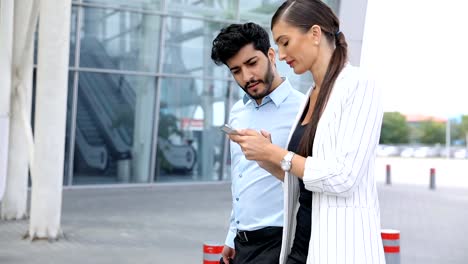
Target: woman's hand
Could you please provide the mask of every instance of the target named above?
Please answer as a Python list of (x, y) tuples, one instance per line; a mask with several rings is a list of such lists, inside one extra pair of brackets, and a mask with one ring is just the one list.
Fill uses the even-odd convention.
[(260, 133), (254, 130), (248, 129), (241, 130), (238, 130), (238, 135), (229, 135), (229, 138), (233, 141), (239, 144), (247, 160), (254, 160), (258, 163), (260, 167), (268, 171), (280, 180), (284, 180), (284, 172), (279, 165), (282, 158), (287, 152), (287, 150), (283, 149), (276, 145), (272, 144), (271, 135), (269, 132), (262, 130)]
[(233, 141), (239, 144), (247, 160), (253, 160), (262, 162), (268, 160), (268, 150), (272, 144), (271, 141), (271, 137), (270, 133), (262, 130), (261, 133), (251, 129), (242, 129), (238, 131), (238, 135), (229, 135), (229, 138)]

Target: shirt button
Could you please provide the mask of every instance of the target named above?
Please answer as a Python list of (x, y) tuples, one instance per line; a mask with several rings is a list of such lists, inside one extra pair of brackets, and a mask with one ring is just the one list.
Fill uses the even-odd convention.
[(236, 198), (236, 201), (239, 201), (239, 198)]
[(237, 224), (241, 223), (239, 222), (241, 221), (236, 221)]

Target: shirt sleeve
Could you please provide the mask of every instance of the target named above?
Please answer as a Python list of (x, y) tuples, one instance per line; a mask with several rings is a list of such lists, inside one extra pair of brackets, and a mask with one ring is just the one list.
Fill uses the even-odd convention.
[(232, 209), (231, 213), (229, 230), (224, 244), (232, 248), (235, 248), (234, 243), (234, 239), (236, 235), (236, 231), (237, 229), (234, 222), (234, 213)]
[(354, 88), (349, 89), (348, 93), (341, 109), (341, 117), (331, 122), (335, 122), (336, 128), (334, 134), (329, 136), (336, 141), (330, 146), (323, 145), (323, 148), (331, 148), (334, 144), (333, 149), (324, 151), (327, 155), (320, 157), (307, 157), (305, 167), (303, 179), (306, 189), (316, 192), (321, 192), (332, 195), (341, 196), (348, 196), (352, 194), (368, 171), (370, 161), (375, 152), (379, 139), (382, 119), (383, 115), (380, 92), (376, 87), (374, 81), (364, 80), (356, 82)]

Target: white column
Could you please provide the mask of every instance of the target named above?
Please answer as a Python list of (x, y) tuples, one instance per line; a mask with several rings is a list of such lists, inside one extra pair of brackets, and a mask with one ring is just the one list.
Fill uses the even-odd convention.
[[(32, 138), (30, 120), (32, 93), (33, 51), (33, 40), (37, 17), (37, 1), (23, 0), (15, 0), (14, 13), (13, 47), (12, 80), (12, 93), (10, 110), (10, 123), (8, 155), (7, 176), (5, 192), (2, 204), (1, 218), (10, 220), (13, 219), (20, 219), (26, 217), (27, 203), (28, 160), (32, 146)], [(4, 5), (2, 1), (2, 10)]]
[[(214, 145), (212, 132), (213, 130), (213, 111), (214, 81), (210, 80), (203, 80), (203, 84), (202, 103), (203, 115), (204, 119), (203, 124), (202, 141), (201, 152), (197, 153), (199, 161), (201, 159), (201, 172), (200, 179), (212, 180), (217, 179), (213, 169), (214, 161)], [(211, 47), (212, 43), (212, 33), (209, 26), (205, 26), (203, 38), (204, 43), (203, 54), (204, 52), (203, 71), (204, 76), (212, 76), (214, 66), (210, 58), (210, 49), (205, 47)], [(213, 1), (211, 0), (204, 3), (207, 5), (213, 6)], [(208, 24), (212, 22), (204, 22)]]
[(39, 238), (57, 239), (60, 231), (64, 156), (65, 142), (66, 113), (68, 74), (70, 22), (71, 10), (71, 0), (41, 0), (40, 5), (38, 60), (36, 90), (35, 125), (35, 144), (34, 161), (32, 165), (31, 219), (30, 220), (29, 235), (32, 239)]
[[(152, 145), (147, 143), (152, 139), (152, 131), (154, 116), (153, 110), (154, 106), (156, 88), (154, 79), (147, 77), (140, 77), (133, 87), (136, 97), (134, 129), (134, 133), (132, 151), (133, 178), (135, 182), (144, 183), (150, 182), (149, 176), (153, 174), (149, 171), (151, 159), (151, 149)], [(157, 51), (155, 47), (155, 43), (159, 43), (159, 34), (155, 33), (159, 31), (161, 26), (160, 20), (157, 16), (151, 15), (143, 15), (142, 30), (139, 37), (143, 43), (131, 43), (140, 46), (141, 56), (139, 60), (146, 66), (145, 71), (150, 72), (156, 72), (157, 68)]]
[(7, 172), (8, 154), (9, 123), (10, 107), (11, 84), (12, 64), (13, 27), (14, 19), (14, 0), (2, 0), (0, 3), (0, 71), (2, 78), (0, 78), (0, 200), (1, 202), (4, 192)]
[(362, 45), (363, 41), (364, 29), (366, 18), (367, 4), (368, 0), (356, 0), (352, 1), (340, 1), (339, 13), (340, 25), (340, 29), (345, 35), (348, 45), (348, 54), (350, 62), (354, 65), (359, 66), (360, 64)]

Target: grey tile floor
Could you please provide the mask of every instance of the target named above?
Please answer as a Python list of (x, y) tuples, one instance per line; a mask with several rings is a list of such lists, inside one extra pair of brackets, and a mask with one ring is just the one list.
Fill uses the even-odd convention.
[[(204, 242), (224, 242), (230, 210), (230, 182), (212, 183), (162, 184), (150, 187), (70, 189), (64, 190), (63, 195), (62, 228), (66, 238), (53, 243), (44, 241), (30, 242), (21, 238), (28, 228), (28, 221), (0, 221), (0, 264), (19, 263), (36, 264), (63, 263), (151, 263), (202, 264), (202, 246)], [(388, 186), (378, 185), (381, 205), (382, 228), (401, 229), (402, 264), (437, 264), (441, 263), (466, 264), (468, 257), (468, 189), (440, 188), (435, 191), (431, 191), (421, 186), (398, 185)]]

